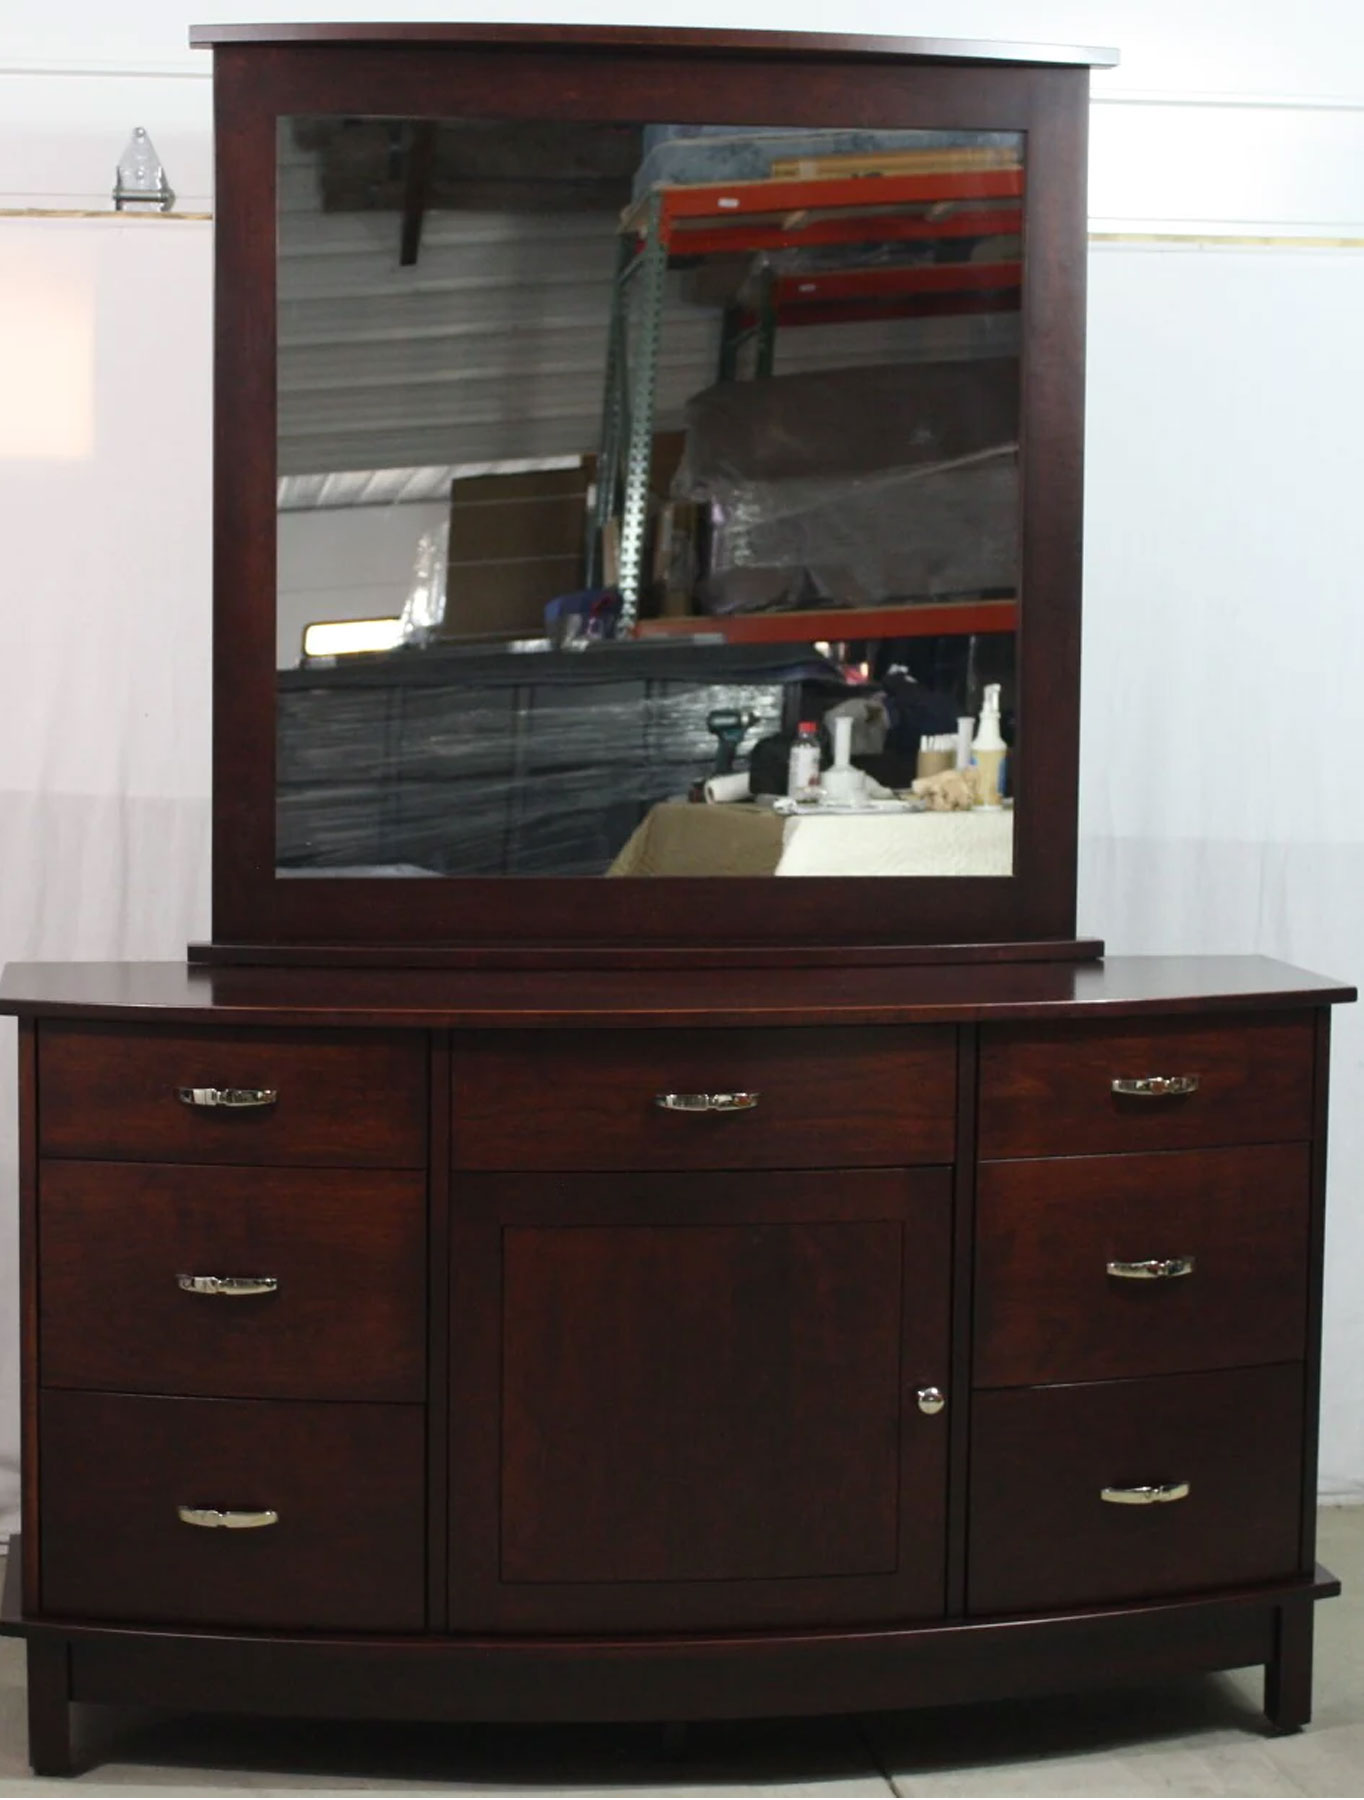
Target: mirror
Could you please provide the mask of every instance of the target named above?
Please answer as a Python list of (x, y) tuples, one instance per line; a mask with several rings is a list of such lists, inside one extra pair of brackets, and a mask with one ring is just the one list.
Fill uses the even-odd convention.
[(1019, 359), (1024, 141), (1020, 134), (307, 116), (281, 119), (278, 140), (277, 866), (286, 877), (1007, 875), (1012, 871), (1014, 701), (1019, 582)]

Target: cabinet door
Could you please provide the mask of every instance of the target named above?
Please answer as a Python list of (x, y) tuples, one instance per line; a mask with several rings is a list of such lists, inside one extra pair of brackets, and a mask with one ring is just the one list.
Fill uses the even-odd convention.
[(946, 1384), (951, 1180), (946, 1170), (465, 1177), (458, 1184), (453, 1250), (451, 1424), (451, 1629), (667, 1629), (931, 1617), (943, 1612), (947, 1415), (921, 1412), (916, 1390)]

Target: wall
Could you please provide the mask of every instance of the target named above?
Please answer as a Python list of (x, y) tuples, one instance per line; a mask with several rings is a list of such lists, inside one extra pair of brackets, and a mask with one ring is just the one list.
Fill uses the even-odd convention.
[[(1081, 924), (1120, 951), (1264, 951), (1360, 980), (1364, 955), (1355, 926), (1364, 867), (1360, 788), (1358, 571), (1364, 566), (1353, 432), (1364, 407), (1356, 322), (1364, 311), (1364, 56), (1355, 0), (1301, 0), (1286, 34), (1279, 0), (949, 0), (856, 0), (838, 18), (840, 29), (1118, 44), (1125, 62), (1095, 80)], [(210, 232), (194, 220), (36, 221), (0, 217), (0, 542), (4, 546), (0, 609), (0, 959), (178, 955), (207, 930), (209, 386)], [(113, 164), (133, 124), (149, 128), (188, 213), (210, 207), (208, 58), (187, 53), (182, 0), (115, 9), (74, 0), (9, 19), (0, 72), (0, 209), (107, 207)], [(1354, 1272), (1364, 1258), (1363, 1016), (1338, 1019), (1322, 1478), (1327, 1492), (1364, 1496), (1364, 1413), (1357, 1401), (1364, 1309)], [(830, 21), (815, 0), (680, 1), (650, 9), (650, 22), (820, 28)], [(0, 1331), (0, 1470), (15, 1493), (14, 1331)], [(214, 6), (217, 18), (371, 16), (368, 0)], [(12, 1031), (0, 1035), (0, 1184), (13, 1208)], [(490, 3), (478, 15), (627, 22), (630, 7)], [(1297, 245), (1207, 247), (1209, 234), (1298, 239)], [(12, 1250), (6, 1238), (5, 1311), (12, 1314)], [(408, 0), (407, 17), (451, 16)]]

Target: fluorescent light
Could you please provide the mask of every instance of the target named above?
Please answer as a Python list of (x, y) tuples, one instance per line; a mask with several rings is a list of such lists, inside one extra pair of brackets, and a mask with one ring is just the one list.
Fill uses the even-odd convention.
[(402, 620), (398, 617), (321, 622), (308, 625), (303, 633), (303, 653), (305, 657), (324, 657), (391, 650), (402, 642)]

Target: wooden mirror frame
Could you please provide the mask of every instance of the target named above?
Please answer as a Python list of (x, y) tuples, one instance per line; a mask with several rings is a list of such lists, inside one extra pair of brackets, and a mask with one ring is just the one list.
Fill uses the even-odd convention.
[[(213, 944), (191, 950), (194, 960), (493, 962), (919, 960), (942, 956), (1074, 956), (1079, 701), (1088, 69), (1116, 60), (1109, 51), (872, 38), (621, 28), (429, 25), (204, 28), (191, 41), (215, 48), (216, 204), (213, 833)], [(603, 878), (279, 879), (276, 867), (276, 131), (280, 115), (318, 113), (779, 124), (1006, 131), (1026, 134), (1021, 426), (1022, 542), (1018, 636), (1018, 810), (1009, 878)]]

